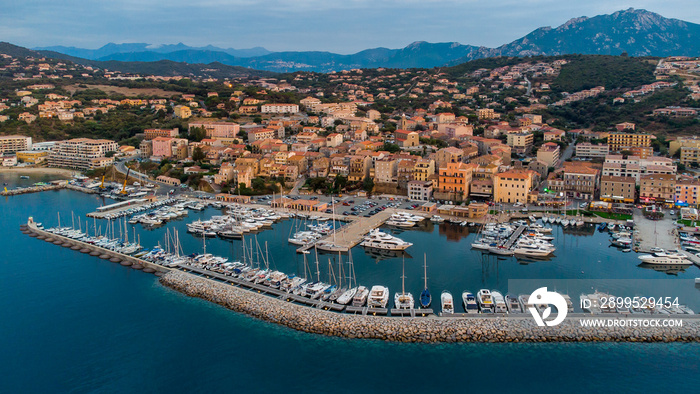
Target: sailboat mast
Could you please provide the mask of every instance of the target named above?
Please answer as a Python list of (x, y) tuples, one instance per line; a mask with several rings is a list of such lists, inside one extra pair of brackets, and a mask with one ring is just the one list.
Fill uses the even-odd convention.
[(428, 289), (427, 288), (427, 257), (425, 253), (424, 254), (424, 288)]
[(403, 258), (402, 261), (402, 296), (405, 295), (405, 258)]

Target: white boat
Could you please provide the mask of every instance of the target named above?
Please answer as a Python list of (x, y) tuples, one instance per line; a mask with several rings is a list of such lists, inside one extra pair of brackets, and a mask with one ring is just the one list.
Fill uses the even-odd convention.
[(371, 248), (385, 250), (404, 250), (413, 245), (412, 243), (404, 241), (399, 238), (375, 229), (370, 232), (360, 244), (361, 246)]
[(486, 289), (481, 289), (477, 294), (477, 301), (479, 308), (482, 313), (492, 313), (494, 309), (494, 304), (492, 296), (490, 291)]
[(373, 308), (385, 308), (388, 302), (389, 296), (389, 290), (386, 286), (376, 285), (372, 287), (367, 300), (368, 307)]
[(484, 250), (488, 251), (492, 246), (492, 245), (488, 243), (483, 240), (478, 240), (471, 244), (471, 246), (473, 249)]
[(352, 299), (352, 306), (356, 307), (360, 307), (365, 305), (369, 294), (369, 290), (364, 286), (359, 286), (357, 289), (356, 293)]
[(522, 305), (520, 303), (518, 299), (518, 298), (513, 295), (509, 294), (507, 294), (505, 298), (506, 303), (508, 310), (509, 313), (523, 313)]
[(478, 313), (478, 305), (475, 297), (472, 292), (467, 291), (462, 292), (462, 301), (465, 312), (469, 314), (473, 314)]
[(441, 297), (441, 301), (442, 313), (445, 314), (453, 314), (454, 312), (454, 306), (452, 294), (447, 291), (446, 290), (442, 292)]
[(491, 294), (493, 300), (494, 308), (494, 312), (497, 313), (508, 313), (508, 309), (505, 300), (503, 296), (500, 292), (496, 291), (492, 291)]
[(402, 291), (395, 293), (394, 301), (396, 309), (414, 309), (414, 299), (413, 295), (409, 292), (409, 293), (405, 292), (405, 260), (402, 260)]
[(491, 253), (499, 255), (508, 256), (513, 256), (514, 254), (513, 250), (511, 250), (502, 246), (494, 246), (496, 247), (491, 247), (487, 250)]
[(685, 266), (693, 264), (687, 259), (685, 255), (678, 253), (660, 252), (649, 254), (641, 255), (637, 257), (644, 263), (652, 265), (670, 265)]
[(352, 288), (344, 292), (336, 301), (338, 303), (344, 305), (346, 305), (352, 301), (354, 297), (358, 290), (357, 286)]

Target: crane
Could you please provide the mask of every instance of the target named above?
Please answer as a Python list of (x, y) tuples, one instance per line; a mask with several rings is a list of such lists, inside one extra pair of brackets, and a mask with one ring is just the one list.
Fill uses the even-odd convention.
[(125, 196), (127, 193), (126, 188), (128, 177), (130, 172), (130, 168), (127, 167), (127, 172), (125, 178), (125, 179), (122, 190), (118, 193)]
[(104, 181), (106, 174), (102, 176), (102, 178), (101, 183), (99, 187), (100, 189), (104, 189)]

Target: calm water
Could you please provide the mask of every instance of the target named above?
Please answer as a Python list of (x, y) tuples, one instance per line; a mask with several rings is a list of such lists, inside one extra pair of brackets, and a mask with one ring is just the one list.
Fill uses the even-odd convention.
[[(56, 225), (59, 210), (62, 224), (71, 224), (71, 211), (84, 227), (85, 214), (103, 203), (102, 199), (67, 190), (12, 197), (0, 202), (1, 217), (0, 300), (0, 337), (1, 367), (0, 392), (117, 392), (140, 391), (208, 392), (237, 391), (268, 392), (272, 390), (288, 392), (464, 392), (469, 391), (530, 392), (649, 391), (657, 388), (672, 392), (696, 389), (700, 383), (700, 344), (509, 344), (409, 345), (330, 338), (306, 334), (251, 319), (197, 299), (191, 299), (159, 286), (155, 277), (25, 236), (17, 228), (31, 215), (48, 226)], [(674, 296), (697, 311), (700, 307), (700, 293), (691, 282), (700, 272), (694, 266), (674, 276), (639, 267), (634, 254), (624, 254), (607, 247), (607, 237), (593, 232), (588, 235), (555, 234), (558, 249), (553, 260), (521, 264), (513, 259), (500, 260), (468, 250), (473, 235), (466, 228), (428, 225), (423, 229), (400, 232), (402, 238), (415, 243), (405, 260), (407, 289), (417, 295), (423, 285), (423, 253), (428, 254), (428, 284), (435, 294), (446, 288), (458, 297), (462, 290), (497, 289), (504, 293), (530, 291), (536, 286), (549, 285), (578, 298), (578, 294), (592, 288), (625, 296), (641, 295)], [(401, 288), (401, 258), (378, 260), (357, 247), (352, 254), (359, 283), (368, 285), (386, 284), (393, 293)], [(263, 252), (266, 244), (273, 265), (286, 272), (301, 271), (304, 262), (285, 241), (297, 222), (284, 221), (256, 236)], [(218, 213), (209, 209), (168, 225), (180, 229), (184, 252), (201, 252), (203, 241), (186, 234), (184, 223)], [(207, 251), (237, 259), (242, 255), (240, 241), (207, 240)], [(136, 231), (144, 245), (163, 244), (166, 227), (146, 232), (137, 224)], [(337, 256), (320, 255), (319, 268), (322, 278), (328, 275), (328, 259), (337, 268)], [(45, 178), (18, 180), (15, 175), (0, 174), (1, 182), (28, 184)], [(97, 221), (97, 228), (104, 232), (107, 221)], [(312, 272), (316, 273), (315, 256), (311, 255)], [(95, 222), (89, 221), (91, 233)]]

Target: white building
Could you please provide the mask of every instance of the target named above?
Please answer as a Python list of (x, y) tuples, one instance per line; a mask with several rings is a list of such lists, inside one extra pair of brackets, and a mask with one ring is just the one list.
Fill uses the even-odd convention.
[(296, 104), (274, 104), (263, 104), (261, 107), (261, 112), (264, 113), (282, 114), (291, 113), (299, 113), (299, 106)]

